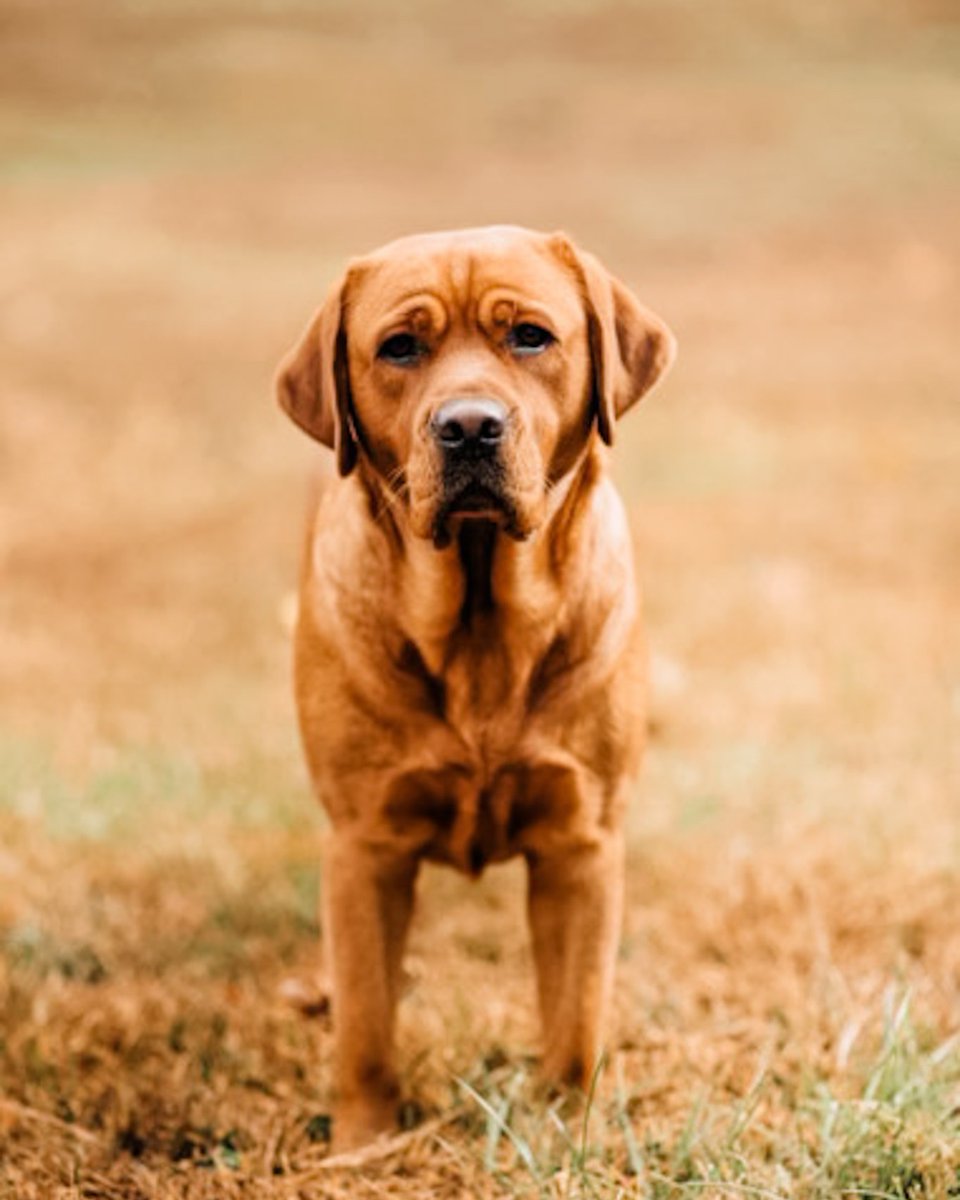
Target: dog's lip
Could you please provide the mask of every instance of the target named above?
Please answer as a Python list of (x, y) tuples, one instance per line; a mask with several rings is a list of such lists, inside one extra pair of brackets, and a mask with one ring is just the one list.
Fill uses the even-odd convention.
[(521, 541), (527, 534), (519, 527), (515, 508), (509, 499), (493, 488), (471, 481), (456, 491), (441, 507), (435, 516), (431, 536), (437, 549), (442, 549), (448, 546), (462, 522), (491, 521), (511, 537)]
[(505, 506), (503, 500), (491, 489), (482, 485), (472, 483), (460, 490), (452, 499), (447, 507), (447, 516), (478, 517), (504, 514)]

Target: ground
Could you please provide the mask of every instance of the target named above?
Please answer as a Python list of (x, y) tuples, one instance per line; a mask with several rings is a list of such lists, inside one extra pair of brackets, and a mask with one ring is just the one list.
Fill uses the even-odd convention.
[[(47, 3), (4, 0), (0, 27), (0, 1198), (159, 1197), (946, 1197), (960, 1195), (960, 374), (957, 356), (960, 166), (960, 20), (948, 0), (847, 4), (492, 1), (480, 8), (383, 0)], [(616, 470), (637, 530), (654, 662), (651, 748), (630, 818), (629, 894), (608, 1055), (591, 1098), (544, 1096), (536, 1082), (537, 1028), (519, 870), (492, 870), (477, 887), (437, 870), (424, 878), (401, 1020), (406, 1135), (356, 1164), (328, 1159), (330, 1018), (310, 1004), (321, 934), (315, 911), (323, 821), (310, 797), (295, 737), (284, 607), (295, 577), (306, 470), (317, 452), (274, 410), (270, 374), (345, 259), (399, 233), (492, 220), (565, 228), (606, 260), (676, 330), (682, 351), (675, 372), (619, 429)]]

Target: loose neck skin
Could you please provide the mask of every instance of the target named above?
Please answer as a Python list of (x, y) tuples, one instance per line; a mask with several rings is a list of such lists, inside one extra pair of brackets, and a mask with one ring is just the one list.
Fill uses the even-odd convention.
[(389, 503), (366, 481), (367, 492), (379, 511), (377, 525), (391, 541), (395, 552), (387, 556), (390, 577), (383, 582), (396, 595), (396, 618), (405, 636), (415, 643), (430, 670), (439, 673), (448, 660), (452, 645), (475, 640), (485, 645), (504, 640), (526, 641), (528, 652), (551, 640), (563, 612), (570, 576), (585, 568), (578, 547), (599, 475), (599, 448), (591, 448), (548, 495), (544, 521), (530, 538), (517, 542), (489, 519), (463, 520), (450, 546), (440, 551), (427, 539), (413, 537), (405, 527), (404, 512), (394, 503)]

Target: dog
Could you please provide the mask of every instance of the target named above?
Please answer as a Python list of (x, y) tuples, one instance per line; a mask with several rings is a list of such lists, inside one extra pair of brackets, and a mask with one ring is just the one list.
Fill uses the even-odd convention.
[(563, 235), (499, 226), (405, 237), (351, 263), (278, 371), (275, 393), (284, 411), (301, 429), (335, 453), (337, 473), (320, 489), (306, 536), (294, 646), (296, 702), (309, 773), (331, 822), (322, 878), (324, 936), (333, 991), (337, 1148), (354, 1148), (395, 1127), (400, 1087), (393, 1062), (393, 1027), (418, 868), (423, 860), (445, 863), (475, 878), (488, 866), (522, 854), (528, 866), (528, 910), (543, 1032), (543, 1072), (550, 1081), (585, 1086), (598, 1059), (619, 934), (624, 870), (623, 812), (641, 760), (644, 736), (645, 649), (628, 523), (606, 467), (616, 423), (664, 374), (676, 353), (672, 332), (595, 259)]

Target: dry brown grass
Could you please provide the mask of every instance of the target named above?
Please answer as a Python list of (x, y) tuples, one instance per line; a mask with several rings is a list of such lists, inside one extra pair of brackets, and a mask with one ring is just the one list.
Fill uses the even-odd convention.
[[(84, 1197), (839, 1196), (948, 1197), (960, 1191), (960, 707), (960, 458), (956, 20), (949, 5), (772, 3), (483, 6), (257, 3), (71, 6), (7, 0), (0, 13), (0, 362), (0, 1197)], [(280, 603), (293, 578), (306, 447), (272, 412), (268, 376), (341, 259), (397, 232), (495, 219), (565, 227), (606, 256), (678, 329), (683, 357), (669, 384), (622, 429), (618, 471), (636, 518), (658, 667), (653, 748), (632, 818), (630, 892), (609, 1058), (591, 1103), (537, 1093), (532, 989), (518, 871), (496, 870), (477, 887), (438, 872), (425, 877), (401, 1024), (409, 1134), (359, 1165), (328, 1160), (327, 1016), (304, 1017), (284, 1000), (285, 981), (313, 979), (319, 820), (308, 797), (295, 740)]]

